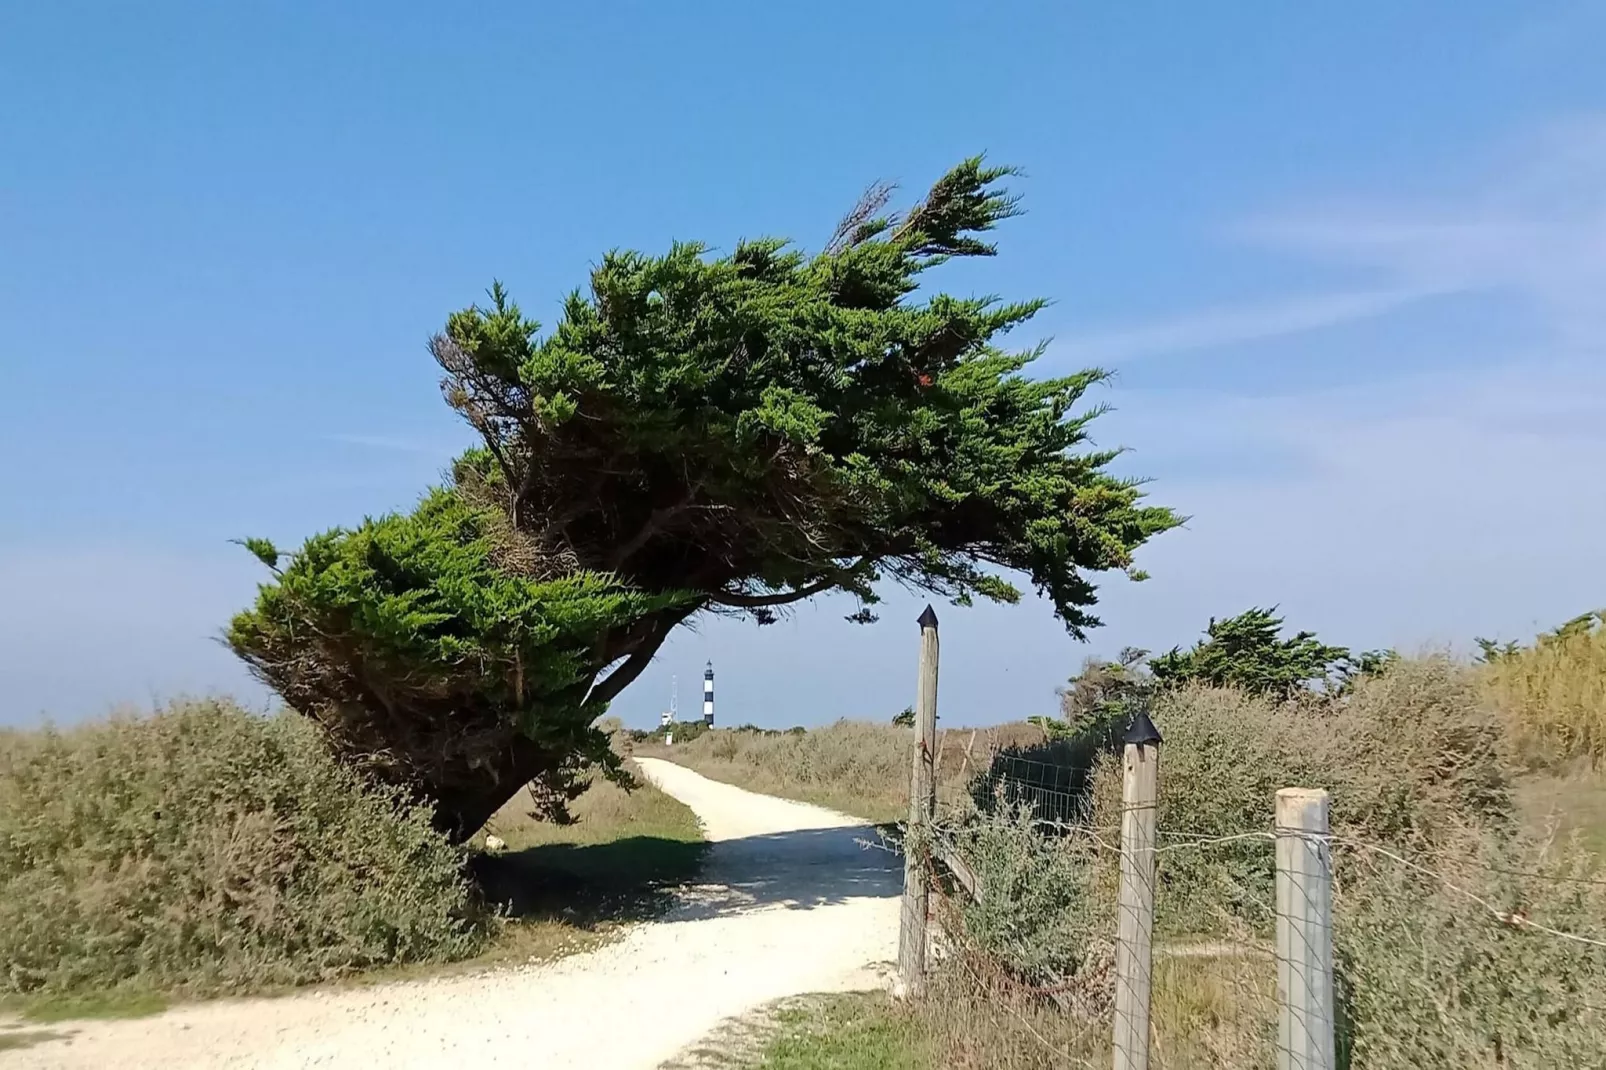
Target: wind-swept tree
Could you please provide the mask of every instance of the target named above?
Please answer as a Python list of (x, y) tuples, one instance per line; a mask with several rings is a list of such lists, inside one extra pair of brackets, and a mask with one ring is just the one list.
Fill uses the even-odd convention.
[[(1095, 626), (1093, 572), (1134, 569), (1133, 550), (1179, 521), (1169, 509), (1144, 504), (1137, 484), (1107, 471), (1117, 451), (1091, 446), (1086, 430), (1101, 408), (1076, 408), (1103, 371), (1036, 380), (1021, 374), (1042, 349), (1004, 350), (997, 341), (1042, 308), (1042, 302), (915, 293), (928, 272), (953, 258), (994, 255), (982, 236), (1016, 212), (1016, 201), (996, 184), (1010, 172), (970, 159), (947, 174), (905, 215), (887, 212), (893, 190), (873, 186), (820, 252), (808, 255), (780, 239), (749, 239), (721, 257), (694, 243), (675, 244), (665, 256), (610, 252), (545, 337), (498, 284), (488, 305), (454, 313), (429, 347), (444, 371), (443, 394), (483, 440), (455, 463), (449, 487), (431, 495), (419, 512), (313, 538), (231, 627), (232, 646), (297, 709), (324, 722), (347, 753), (436, 801), (441, 825), (465, 837), (526, 782), (539, 782), (557, 807), (587, 762), (612, 762), (589, 725), (642, 670), (674, 629), (698, 613), (740, 614), (766, 624), (788, 605), (833, 590), (857, 596), (856, 622), (871, 622), (883, 578), (964, 604), (976, 597), (1017, 602), (1016, 575), (1045, 595), (1073, 637)], [(277, 567), (278, 551), (255, 545)]]

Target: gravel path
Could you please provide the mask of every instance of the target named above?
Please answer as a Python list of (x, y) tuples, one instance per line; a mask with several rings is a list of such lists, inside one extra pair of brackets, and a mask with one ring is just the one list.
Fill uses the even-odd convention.
[(687, 890), (666, 918), (634, 927), (615, 944), (545, 965), (354, 989), (313, 990), (284, 998), (201, 1003), (135, 1021), (61, 1023), (47, 1028), (66, 1037), (0, 1054), (0, 1070), (31, 1068), (291, 1068), (312, 1067), (430, 1068), (454, 1066), (651, 1070), (721, 1024), (774, 999), (798, 993), (873, 987), (896, 952), (898, 897), (902, 871), (893, 855), (859, 846), (874, 833), (848, 816), (723, 785), (663, 760), (639, 760), (646, 777), (696, 812), (712, 845), (702, 887)]

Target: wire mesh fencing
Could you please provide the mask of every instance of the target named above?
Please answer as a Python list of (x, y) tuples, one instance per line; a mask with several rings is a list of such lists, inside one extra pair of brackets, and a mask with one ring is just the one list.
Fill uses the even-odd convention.
[(1406, 847), (1331, 832), (1326, 791), (1294, 788), (1277, 793), (1258, 828), (1189, 828), (1185, 811), (1160, 821), (1159, 745), (1126, 748), (1120, 776), (1092, 782), (1082, 755), (999, 752), (944, 799), (926, 836), (938, 970), (966, 985), (969, 996), (1013, 1021), (1038, 1049), (1042, 1061), (1007, 1064), (1117, 1067), (1270, 1067), (1311, 1070), (1342, 1066), (1598, 1066), (1606, 1035), (1606, 878), (1562, 865), (1560, 848), (1540, 846), (1532, 869), (1512, 869), (1509, 844)]

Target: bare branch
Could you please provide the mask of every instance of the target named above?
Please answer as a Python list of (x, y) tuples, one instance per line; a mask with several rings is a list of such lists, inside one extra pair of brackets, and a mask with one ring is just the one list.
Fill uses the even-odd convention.
[(838, 224), (824, 250), (826, 255), (835, 255), (856, 244), (855, 235), (859, 228), (877, 216), (888, 203), (897, 188), (896, 184), (878, 181), (866, 188), (856, 205)]

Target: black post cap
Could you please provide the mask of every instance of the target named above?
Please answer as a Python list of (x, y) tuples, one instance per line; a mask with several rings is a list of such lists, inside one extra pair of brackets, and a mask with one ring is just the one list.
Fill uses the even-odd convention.
[(938, 624), (938, 620), (933, 608), (929, 603), (917, 620), (922, 629), (930, 628), (935, 629)]
[(1144, 746), (1155, 745), (1162, 743), (1162, 737), (1146, 710), (1140, 709), (1132, 718), (1123, 740), (1124, 744)]

